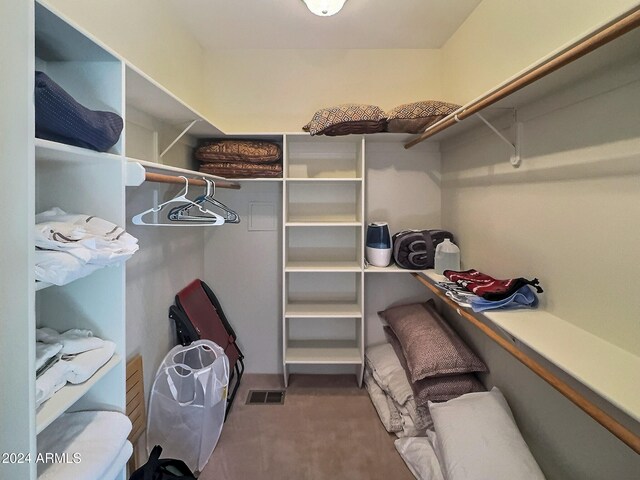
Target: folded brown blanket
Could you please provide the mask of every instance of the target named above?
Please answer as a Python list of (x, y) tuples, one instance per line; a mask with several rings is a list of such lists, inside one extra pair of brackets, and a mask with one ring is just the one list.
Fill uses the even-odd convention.
[(200, 172), (223, 176), (227, 178), (269, 178), (282, 176), (282, 164), (259, 164), (244, 162), (215, 162), (213, 163), (203, 163), (200, 167)]
[(280, 161), (282, 157), (282, 151), (280, 145), (275, 143), (266, 141), (244, 140), (208, 140), (201, 144), (194, 153), (195, 159), (203, 163), (219, 162), (258, 163), (271, 163)]

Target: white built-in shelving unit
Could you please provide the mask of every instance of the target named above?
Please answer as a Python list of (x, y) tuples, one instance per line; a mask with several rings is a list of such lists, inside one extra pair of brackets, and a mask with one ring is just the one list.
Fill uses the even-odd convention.
[(364, 190), (365, 147), (364, 137), (352, 136), (344, 138), (314, 138), (307, 135), (285, 135), (284, 141), (283, 236), (283, 368), (286, 386), (291, 367), (298, 365), (315, 365), (348, 366), (353, 370), (361, 384), (364, 365), (363, 274)]
[[(33, 162), (27, 180), (33, 197), (26, 202), (34, 211), (26, 219), (25, 230), (32, 231), (33, 214), (58, 206), (68, 212), (94, 215), (122, 226), (126, 225), (126, 186), (143, 183), (145, 169), (175, 176), (202, 177), (188, 161), (195, 136), (221, 136), (221, 132), (202, 116), (122, 58), (65, 19), (44, 3), (35, 3), (35, 7), (26, 11), (26, 18), (33, 27), (24, 29), (33, 34), (28, 63), (38, 71), (43, 71), (78, 101), (88, 108), (114, 112), (125, 118), (125, 128), (118, 142), (105, 153), (31, 137), (27, 149), (31, 153), (25, 161)], [(33, 302), (20, 318), (13, 319), (27, 338), (21, 337), (19, 342), (10, 331), (1, 337), (0, 344), (6, 352), (11, 349), (9, 342), (21, 344), (21, 357), (14, 355), (11, 360), (27, 367), (18, 384), (8, 373), (0, 376), (7, 389), (11, 383), (16, 391), (32, 393), (19, 397), (24, 400), (10, 402), (2, 395), (2, 425), (18, 424), (22, 427), (11, 430), (11, 445), (2, 443), (3, 451), (28, 454), (35, 459), (39, 434), (65, 412), (96, 409), (125, 412), (125, 296), (125, 265), (107, 267), (63, 286), (33, 281), (33, 265), (24, 265), (29, 270), (30, 286), (27, 296)], [(116, 354), (86, 382), (75, 385), (67, 384), (36, 410), (33, 394), (35, 379), (35, 328), (44, 326), (62, 331), (72, 328), (90, 329), (95, 336), (115, 342)], [(37, 479), (37, 464), (33, 461), (3, 465), (3, 478)], [(101, 480), (126, 479), (125, 462), (112, 465)], [(33, 98), (31, 93), (23, 101), (33, 120)], [(196, 119), (187, 135), (180, 135)], [(159, 154), (171, 146), (163, 160)], [(30, 233), (30, 249), (34, 248), (33, 237)], [(222, 177), (205, 175), (215, 181)]]

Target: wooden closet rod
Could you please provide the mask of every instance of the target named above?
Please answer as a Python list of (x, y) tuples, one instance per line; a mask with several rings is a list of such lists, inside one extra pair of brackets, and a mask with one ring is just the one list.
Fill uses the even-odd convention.
[(521, 362), (604, 427), (638, 454), (640, 454), (640, 437), (635, 434), (591, 402), (546, 368), (517, 348), (469, 312), (461, 307), (447, 296), (443, 292), (421, 275), (412, 272), (412, 275), (461, 316), (467, 320)]
[(572, 46), (558, 55), (544, 63), (533, 68), (494, 91), (464, 107), (460, 113), (450, 115), (405, 145), (406, 150), (462, 120), (476, 113), (551, 73), (628, 32), (640, 26), (640, 7), (636, 7), (633, 11), (587, 38)]
[[(180, 184), (184, 185), (184, 180), (180, 177), (155, 173), (145, 172), (145, 181), (160, 183)], [(241, 188), (240, 183), (232, 182), (225, 180), (214, 180), (215, 188), (237, 189), (236, 190)], [(207, 184), (204, 180), (195, 178), (188, 178), (189, 185), (202, 186), (206, 186)]]

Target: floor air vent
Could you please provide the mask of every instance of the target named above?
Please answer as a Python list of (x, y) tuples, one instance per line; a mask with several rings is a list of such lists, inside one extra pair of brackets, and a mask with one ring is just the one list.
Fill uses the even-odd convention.
[(251, 390), (248, 395), (246, 403), (248, 405), (280, 405), (284, 404), (285, 392), (284, 390)]

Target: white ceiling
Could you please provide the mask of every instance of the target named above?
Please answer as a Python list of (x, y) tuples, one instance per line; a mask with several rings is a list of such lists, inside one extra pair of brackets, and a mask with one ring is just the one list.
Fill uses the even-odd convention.
[(190, 30), (203, 47), (207, 49), (370, 49), (441, 48), (478, 4), (482, 0), (348, 0), (341, 12), (331, 17), (319, 17), (312, 14), (302, 0), (166, 0), (173, 12)]

